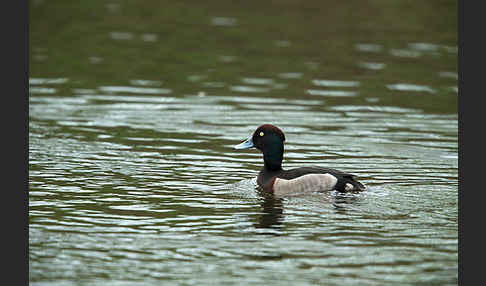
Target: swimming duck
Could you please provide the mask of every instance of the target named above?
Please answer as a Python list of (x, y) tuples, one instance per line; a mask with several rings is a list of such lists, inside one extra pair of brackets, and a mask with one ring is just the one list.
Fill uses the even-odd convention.
[(266, 192), (270, 192), (278, 196), (283, 196), (296, 195), (319, 191), (330, 191), (335, 190), (341, 192), (351, 192), (362, 191), (366, 189), (363, 184), (355, 180), (355, 175), (343, 172), (338, 170), (316, 166), (301, 167), (288, 170), (282, 169), (285, 136), (281, 129), (271, 124), (263, 124), (257, 128), (253, 134), (243, 142), (233, 147), (233, 149), (243, 149), (256, 148), (263, 153), (264, 167), (259, 173), (257, 179), (258, 186)]

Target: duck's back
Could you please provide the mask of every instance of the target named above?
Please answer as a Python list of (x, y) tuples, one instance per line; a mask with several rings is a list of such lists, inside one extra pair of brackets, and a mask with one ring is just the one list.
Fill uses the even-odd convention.
[(283, 170), (277, 177), (289, 180), (297, 178), (304, 175), (311, 174), (324, 174), (328, 173), (336, 177), (336, 178), (340, 177), (353, 178), (355, 177), (355, 175), (347, 173), (334, 169), (321, 167), (319, 166), (310, 166), (306, 167), (301, 167), (287, 170)]

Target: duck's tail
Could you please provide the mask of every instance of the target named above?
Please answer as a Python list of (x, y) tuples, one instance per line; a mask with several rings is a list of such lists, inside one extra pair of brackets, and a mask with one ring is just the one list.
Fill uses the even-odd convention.
[(341, 192), (358, 192), (366, 190), (366, 188), (363, 184), (358, 181), (355, 180), (354, 177), (342, 177), (344, 178), (339, 178), (334, 188), (338, 191)]

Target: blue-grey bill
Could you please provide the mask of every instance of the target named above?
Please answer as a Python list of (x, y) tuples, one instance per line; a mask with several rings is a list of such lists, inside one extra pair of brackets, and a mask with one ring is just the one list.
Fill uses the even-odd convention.
[(254, 147), (253, 140), (252, 142), (252, 137), (251, 135), (248, 139), (243, 142), (239, 144), (234, 146), (233, 149), (246, 149)]

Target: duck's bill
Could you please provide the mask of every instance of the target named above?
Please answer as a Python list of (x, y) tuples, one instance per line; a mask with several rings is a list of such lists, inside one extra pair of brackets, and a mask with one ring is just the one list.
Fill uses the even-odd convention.
[(239, 144), (234, 146), (233, 149), (248, 149), (254, 147), (253, 140), (252, 142), (252, 137), (251, 135), (248, 139), (243, 142)]

